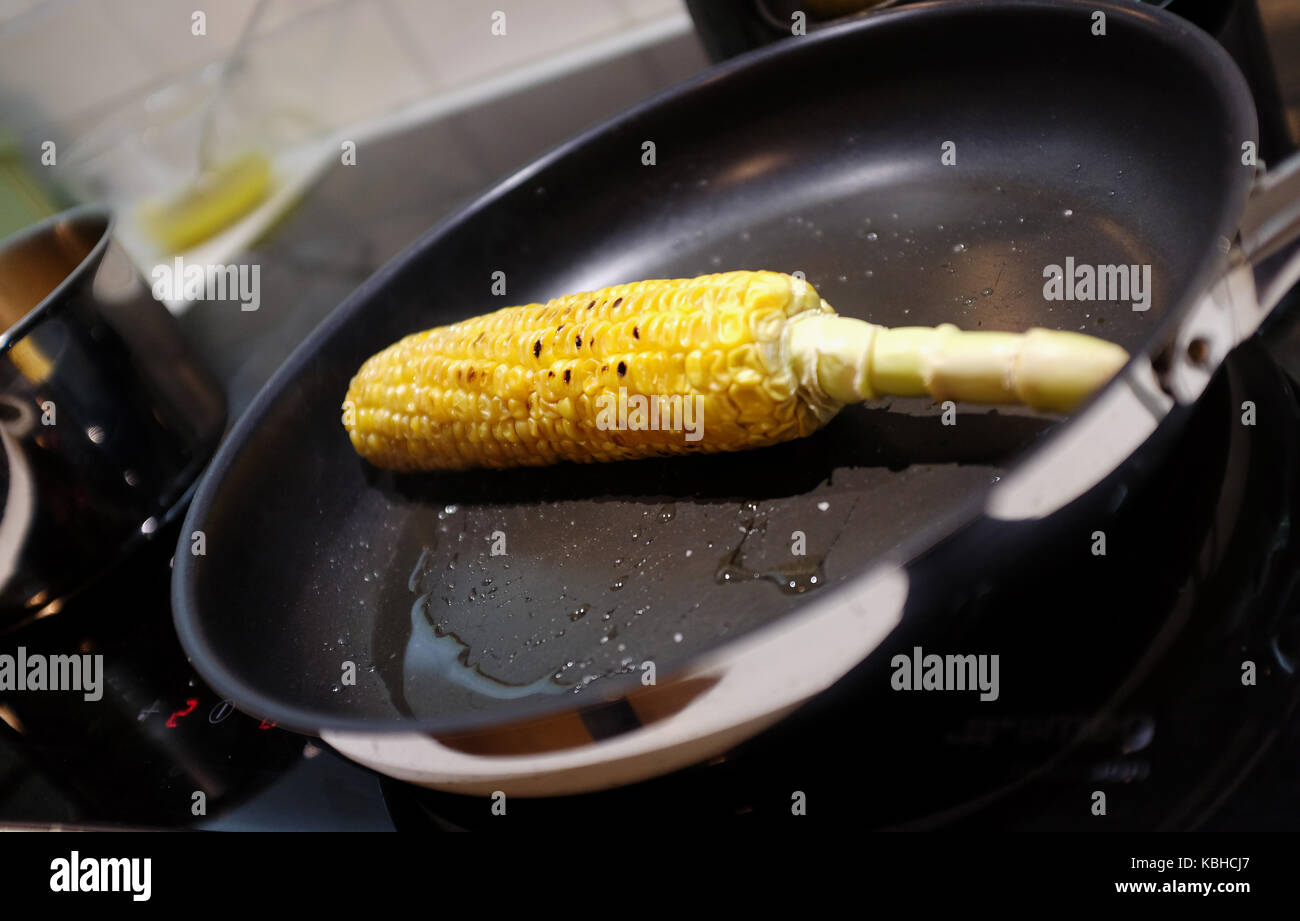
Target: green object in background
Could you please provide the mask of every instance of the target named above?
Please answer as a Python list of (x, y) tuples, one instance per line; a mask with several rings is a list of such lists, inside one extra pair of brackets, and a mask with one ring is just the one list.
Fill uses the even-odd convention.
[(23, 161), (19, 147), (12, 137), (0, 129), (0, 238), (4, 238), (17, 231), (54, 214), (59, 210), (50, 197), (32, 177)]

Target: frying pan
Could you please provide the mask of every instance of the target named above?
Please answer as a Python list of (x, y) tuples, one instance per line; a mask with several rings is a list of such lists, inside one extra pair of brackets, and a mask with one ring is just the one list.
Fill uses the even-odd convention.
[[(880, 14), (771, 47), (724, 64), (560, 146), (424, 236), (362, 286), (287, 361), (237, 424), (197, 490), (175, 559), (173, 598), (178, 635), (200, 674), (244, 711), (321, 737), (347, 755), (397, 778), (468, 793), (555, 794), (622, 784), (707, 758), (762, 730), (861, 664), (882, 669), (899, 637), (943, 638), (934, 599), (958, 593), (988, 547), (1015, 555), (1015, 541), (988, 539), (992, 528), (1030, 547), (1038, 530), (1096, 500), (1119, 465), (1157, 476), (1175, 432), (1216, 368), (1296, 277), (1293, 172), (1243, 165), (1242, 144), (1256, 141), (1255, 111), (1238, 70), (1212, 39), (1169, 14), (1122, 4), (1018, 1), (922, 4)], [(340, 424), (341, 395), (364, 358), (407, 333), (500, 307), (640, 278), (687, 276), (742, 267), (802, 272), (839, 312), (890, 325), (952, 323), (977, 329), (1080, 328), (1118, 342), (1135, 356), (1121, 375), (1072, 418), (965, 407), (951, 426), (924, 400), (851, 407), (813, 437), (762, 451), (602, 465), (455, 474), (393, 475), (354, 456)], [(1044, 269), (1070, 257), (1078, 264), (1151, 266), (1151, 304), (1045, 300)], [(490, 294), (495, 271), (507, 277), (505, 302)], [(955, 143), (956, 166), (940, 162), (944, 141)], [(1106, 35), (1093, 35), (1094, 11), (1106, 13)], [(642, 164), (646, 141), (655, 144), (656, 164)]]

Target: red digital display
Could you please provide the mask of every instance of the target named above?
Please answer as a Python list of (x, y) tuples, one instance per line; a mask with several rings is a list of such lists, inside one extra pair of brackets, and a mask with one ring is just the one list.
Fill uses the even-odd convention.
[(185, 708), (172, 713), (166, 721), (166, 726), (170, 728), (177, 728), (179, 719), (189, 715), (195, 710), (199, 703), (198, 699), (187, 699)]

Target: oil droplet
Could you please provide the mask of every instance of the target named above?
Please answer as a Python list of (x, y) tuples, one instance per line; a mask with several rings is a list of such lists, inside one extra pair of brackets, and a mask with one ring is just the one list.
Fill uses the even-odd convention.
[(822, 501), (817, 504), (817, 508), (822, 511), (827, 511), (831, 505), (826, 501)]
[(993, 294), (993, 288), (986, 288), (981, 291), (981, 295), (987, 297)]
[(683, 635), (679, 632), (674, 634), (673, 638), (675, 643), (681, 643), (683, 640)]
[(876, 241), (878, 238), (878, 234), (873, 231), (866, 234), (866, 239), (869, 241)]
[(661, 507), (658, 513), (658, 517), (661, 522), (667, 522), (671, 521), (675, 518), (676, 512), (675, 504), (668, 504)]
[(786, 593), (800, 594), (823, 582), (822, 570), (823, 557), (800, 557), (791, 565), (772, 571), (765, 571), (748, 568), (744, 560), (745, 543), (756, 533), (765, 532), (767, 525), (766, 518), (758, 514), (756, 502), (748, 502), (739, 512), (743, 523), (739, 529), (745, 534), (738, 543), (719, 563), (715, 575), (715, 581), (720, 584), (759, 580), (769, 581)]
[(1065, 209), (1062, 214), (1067, 218), (1072, 216), (1074, 212), (1072, 209)]
[(965, 251), (967, 249), (963, 243), (958, 243), (953, 246), (952, 251), (955, 253), (960, 253)]
[(571, 622), (575, 622), (583, 618), (589, 611), (589, 605), (583, 604), (568, 615)]

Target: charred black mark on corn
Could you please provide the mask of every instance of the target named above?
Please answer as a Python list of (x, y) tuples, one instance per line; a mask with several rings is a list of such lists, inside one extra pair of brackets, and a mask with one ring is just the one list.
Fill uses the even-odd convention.
[(566, 384), (570, 383), (571, 377), (571, 369), (566, 369), (563, 374), (564, 380)]
[(533, 353), (535, 357), (539, 357), (542, 346), (541, 340), (537, 340), (534, 344), (533, 349)]
[(626, 375), (627, 367), (626, 362), (620, 361), (617, 367), (617, 372), (619, 377), (622, 377)]

